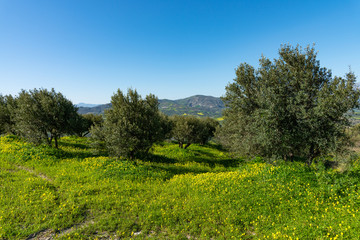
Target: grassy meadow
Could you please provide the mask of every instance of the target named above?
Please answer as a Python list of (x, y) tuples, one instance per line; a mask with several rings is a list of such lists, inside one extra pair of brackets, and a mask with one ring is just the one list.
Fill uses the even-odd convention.
[(59, 149), (29, 144), (17, 137), (8, 135), (0, 138), (0, 239), (358, 239), (360, 235), (360, 175), (359, 158), (353, 157), (352, 164), (342, 168), (325, 168), (326, 164), (320, 162), (309, 167), (300, 162), (274, 161), (268, 164), (260, 159), (233, 159), (216, 144), (209, 144), (204, 146), (192, 145), (187, 149), (179, 149), (176, 144), (165, 142), (152, 148), (150, 156), (145, 159), (132, 161), (109, 157), (106, 152), (93, 149), (89, 138), (61, 137)]

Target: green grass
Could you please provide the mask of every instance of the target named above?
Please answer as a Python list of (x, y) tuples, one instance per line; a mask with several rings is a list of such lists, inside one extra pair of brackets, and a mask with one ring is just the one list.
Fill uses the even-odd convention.
[(187, 149), (181, 149), (171, 142), (154, 146), (148, 158), (134, 161), (109, 157), (105, 152), (98, 153), (91, 148), (89, 140), (85, 138), (65, 137), (60, 140), (60, 150), (44, 146), (36, 147), (12, 136), (0, 137), (0, 239), (25, 239), (30, 236), (52, 236), (57, 239), (92, 239), (97, 238), (126, 239), (275, 239), (357, 239), (360, 234), (359, 208), (360, 204), (360, 171), (356, 162), (351, 170), (341, 173), (332, 169), (325, 169), (321, 163), (308, 168), (302, 163), (294, 162), (253, 163), (231, 158), (216, 145), (192, 145)]

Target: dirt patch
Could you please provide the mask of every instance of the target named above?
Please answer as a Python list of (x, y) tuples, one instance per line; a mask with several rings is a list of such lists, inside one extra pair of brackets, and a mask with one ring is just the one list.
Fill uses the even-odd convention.
[(53, 181), (52, 179), (45, 175), (41, 173), (38, 173), (31, 169), (23, 166), (18, 165), (17, 167), (22, 170), (24, 170), (34, 175), (36, 175), (36, 176), (45, 180), (52, 183)]
[(88, 220), (86, 221), (82, 222), (84, 223), (77, 224), (69, 228), (64, 229), (58, 233), (57, 233), (56, 237), (61, 237), (72, 232), (73, 231), (81, 229), (86, 227), (90, 225), (90, 224), (94, 224), (94, 221), (92, 220)]
[(32, 234), (27, 238), (25, 239), (28, 240), (50, 240), (54, 239), (55, 234), (53, 230), (49, 229), (45, 229), (47, 230), (42, 230), (38, 232)]

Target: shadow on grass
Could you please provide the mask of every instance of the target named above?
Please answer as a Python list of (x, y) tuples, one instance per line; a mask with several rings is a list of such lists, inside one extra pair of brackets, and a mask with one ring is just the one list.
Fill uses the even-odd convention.
[(147, 161), (157, 163), (175, 163), (180, 162), (176, 159), (167, 157), (162, 155), (158, 155), (150, 153), (146, 154), (148, 155), (139, 156), (139, 160), (140, 159), (144, 161)]
[(60, 144), (61, 146), (70, 147), (82, 149), (87, 149), (91, 148), (86, 144), (78, 143), (72, 143), (61, 141)]
[(218, 150), (219, 151), (227, 152), (225, 151), (227, 151), (222, 145), (211, 142), (208, 143), (206, 143), (206, 144), (202, 146)]
[(90, 152), (72, 152), (61, 150), (65, 152), (64, 153), (65, 158), (74, 158), (83, 159), (96, 156), (99, 156)]
[[(54, 157), (58, 159), (62, 159), (75, 158), (82, 159), (90, 157), (94, 157), (95, 154), (90, 151), (91, 150), (84, 152), (86, 151), (78, 150), (77, 152), (76, 148), (74, 151), (59, 148), (57, 149), (53, 147), (45, 146), (42, 149), (46, 155)], [(60, 147), (63, 146), (65, 146), (65, 144), (61, 143)]]
[(238, 167), (240, 163), (244, 162), (244, 160), (243, 159), (235, 158), (218, 158), (220, 157), (215, 154), (212, 154), (212, 153), (205, 150), (198, 150), (200, 149), (196, 150), (195, 151), (201, 154), (198, 155), (206, 156), (205, 158), (203, 157), (194, 157), (194, 161), (198, 162), (199, 163), (203, 163), (207, 164), (211, 167), (213, 167), (216, 165), (220, 165), (226, 168), (233, 167)]
[[(241, 163), (244, 161), (242, 159), (222, 158), (216, 158), (216, 155), (214, 155), (205, 151), (201, 150), (195, 150), (194, 156), (188, 160), (180, 161), (178, 159), (166, 157), (166, 156), (149, 153), (149, 154), (143, 156), (139, 156), (138, 159), (155, 163), (165, 163), (172, 164), (182, 162), (180, 163), (191, 162), (196, 162), (202, 164), (206, 164), (207, 166), (214, 167), (217, 165), (220, 165), (226, 168), (231, 167), (236, 167)], [(205, 155), (208, 157), (201, 157), (201, 155)]]
[(210, 171), (202, 169), (197, 169), (189, 167), (181, 166), (170, 165), (166, 166), (151, 166), (150, 168), (154, 170), (163, 171), (167, 173), (165, 176), (167, 177), (164, 180), (170, 179), (175, 176), (177, 175), (190, 174), (197, 174), (206, 173)]

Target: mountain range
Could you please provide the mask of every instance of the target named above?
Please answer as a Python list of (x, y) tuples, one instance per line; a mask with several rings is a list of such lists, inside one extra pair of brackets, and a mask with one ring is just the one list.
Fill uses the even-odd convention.
[(74, 105), (77, 107), (90, 107), (88, 108), (92, 107), (95, 107), (101, 104), (91, 104), (83, 103), (79, 103)]
[[(159, 99), (159, 110), (165, 114), (170, 116), (173, 115), (186, 115), (206, 116), (216, 118), (220, 118), (225, 107), (225, 106), (221, 99), (216, 97), (200, 95), (196, 95), (187, 98), (175, 100)], [(111, 103), (107, 103), (109, 104), (104, 104), (90, 107), (86, 107), (79, 105), (78, 113), (82, 114), (92, 113), (95, 114), (103, 114), (105, 109), (111, 108)]]

